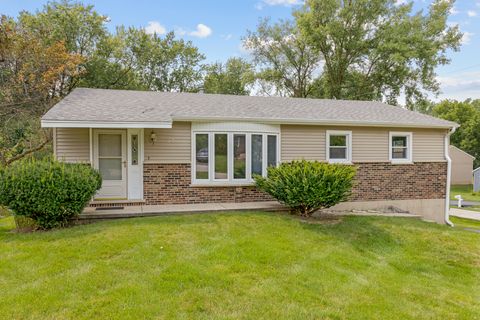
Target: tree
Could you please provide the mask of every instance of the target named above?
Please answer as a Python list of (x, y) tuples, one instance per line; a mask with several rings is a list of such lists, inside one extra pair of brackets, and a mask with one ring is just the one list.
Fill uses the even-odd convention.
[(392, 104), (396, 104), (399, 96), (404, 92), (408, 108), (413, 108), (415, 102), (424, 100), (428, 92), (439, 94), (439, 85), (434, 71), (437, 66), (450, 63), (446, 54), (447, 50), (459, 50), (461, 35), (457, 26), (447, 26), (447, 19), (454, 0), (436, 0), (430, 5), (428, 13), (412, 13), (412, 4), (398, 5), (396, 0), (352, 0), (348, 1), (328, 0), (307, 0), (303, 9), (295, 12), (296, 22), (308, 45), (319, 51), (325, 63), (320, 82), (322, 96), (327, 98), (342, 99), (377, 100), (385, 99)]
[(89, 68), (95, 65), (87, 63), (95, 53), (98, 45), (108, 34), (105, 23), (108, 22), (108, 17), (100, 14), (95, 11), (93, 5), (85, 5), (81, 3), (68, 0), (48, 2), (42, 10), (35, 13), (21, 12), (18, 19), (18, 23), (32, 34), (41, 42), (43, 46), (50, 46), (56, 43), (63, 42), (67, 52), (71, 54), (76, 54), (82, 56), (86, 65), (82, 64), (77, 67), (84, 70), (86, 72), (77, 72), (78, 77), (64, 76), (61, 80), (57, 89), (63, 95), (67, 94), (77, 86), (80, 79), (79, 75), (94, 74), (97, 70)]
[(116, 36), (123, 45), (123, 65), (128, 69), (133, 69), (139, 82), (138, 86), (144, 90), (186, 92), (195, 92), (201, 88), (204, 66), (201, 62), (206, 58), (190, 41), (175, 38), (175, 34), (171, 32), (162, 37), (155, 34), (148, 34), (142, 29), (118, 27)]
[(250, 51), (253, 56), (254, 62), (259, 65), (261, 69), (257, 76), (261, 81), (266, 83), (267, 88), (273, 87), (277, 94), (296, 97), (310, 97), (312, 89), (312, 84), (316, 69), (317, 71), (322, 57), (312, 47), (308, 45), (304, 37), (294, 23), (290, 21), (284, 21), (271, 25), (268, 18), (260, 21), (255, 32), (247, 31), (247, 35), (244, 39), (243, 44), (246, 49)]
[(205, 93), (230, 94), (237, 95), (250, 95), (250, 86), (255, 82), (255, 74), (253, 66), (251, 64), (240, 58), (229, 58), (225, 64), (219, 63), (215, 63), (207, 67), (207, 73), (205, 77), (203, 87)]
[(62, 95), (58, 89), (64, 79), (77, 76), (81, 73), (79, 66), (83, 61), (80, 55), (69, 53), (63, 42), (57, 42), (47, 45), (43, 43), (37, 36), (10, 18), (3, 15), (0, 19), (0, 124), (0, 165), (5, 166), (43, 148), (52, 139), (47, 131), (40, 130), (38, 118)]
[(85, 69), (87, 70), (81, 78), (78, 85), (82, 87), (112, 89), (127, 89), (146, 90), (146, 86), (142, 84), (141, 79), (138, 73), (141, 72), (136, 64), (135, 56), (128, 45), (125, 34), (125, 28), (119, 27), (116, 34), (104, 37), (97, 45), (96, 50), (91, 57), (85, 64)]
[(454, 145), (470, 154), (476, 158), (474, 162), (475, 167), (480, 166), (480, 109), (478, 100), (467, 100), (463, 102), (452, 100), (444, 100), (434, 106), (432, 111), (433, 115), (438, 117), (458, 123), (460, 126), (451, 137), (451, 144)]

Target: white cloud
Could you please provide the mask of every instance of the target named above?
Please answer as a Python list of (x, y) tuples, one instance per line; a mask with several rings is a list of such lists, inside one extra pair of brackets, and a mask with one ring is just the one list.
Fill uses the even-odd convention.
[(439, 99), (451, 99), (464, 100), (468, 98), (480, 98), (480, 80), (478, 80), (480, 76), (480, 72), (462, 72), (454, 75), (446, 76), (442, 76), (436, 77), (440, 84), (442, 92), (438, 98)]
[(477, 16), (477, 12), (473, 10), (469, 10), (467, 13), (467, 14), (469, 17), (473, 17)]
[(145, 32), (148, 34), (153, 34), (155, 33), (159, 35), (162, 35), (166, 33), (166, 28), (163, 26), (157, 21), (150, 21), (145, 29)]
[(452, 7), (450, 10), (450, 14), (452, 15), (456, 15), (460, 13), (460, 11), (457, 11), (459, 10), (455, 8), (457, 7)]
[(302, 0), (262, 0), (262, 1), (255, 4), (255, 8), (258, 10), (262, 10), (265, 6), (294, 6), (303, 4), (305, 2)]
[(231, 39), (232, 39), (233, 35), (232, 34), (228, 34), (226, 35), (222, 35), (222, 38), (227, 41)]
[(188, 33), (191, 36), (201, 38), (205, 38), (211, 35), (212, 33), (212, 29), (209, 27), (201, 23), (199, 24), (198, 24), (195, 31), (192, 31)]
[(304, 2), (301, 0), (263, 0), (264, 3), (271, 6), (281, 5), (286, 6), (290, 6), (302, 4)]
[(462, 45), (466, 45), (470, 43), (471, 39), (474, 34), (474, 33), (469, 32), (465, 31), (464, 33), (463, 31), (463, 37), (462, 35), (461, 43)]
[(407, 4), (409, 2), (406, 0), (395, 0), (395, 5), (398, 6)]
[(174, 30), (174, 32), (176, 35), (183, 36), (187, 34), (187, 31), (180, 27), (175, 27)]

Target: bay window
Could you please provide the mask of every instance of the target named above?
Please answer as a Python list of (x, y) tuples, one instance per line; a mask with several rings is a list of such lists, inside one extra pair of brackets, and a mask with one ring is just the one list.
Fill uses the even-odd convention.
[(215, 180), (228, 180), (228, 142), (227, 143), (228, 135), (226, 134), (214, 134), (214, 160), (215, 174), (214, 176)]
[(192, 174), (193, 178), (192, 183), (209, 183), (213, 184), (218, 183), (222, 184), (229, 183), (251, 183), (255, 174), (266, 176), (268, 166), (277, 166), (278, 160), (278, 135), (267, 133), (227, 132), (193, 132), (193, 138), (194, 142)]
[(209, 178), (209, 138), (208, 134), (197, 134), (195, 141), (195, 165), (196, 171), (195, 178), (198, 180), (204, 180)]

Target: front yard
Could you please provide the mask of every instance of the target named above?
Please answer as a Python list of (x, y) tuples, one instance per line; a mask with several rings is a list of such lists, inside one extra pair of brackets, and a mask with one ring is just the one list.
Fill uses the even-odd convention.
[[(60, 230), (27, 234), (12, 233), (13, 223), (11, 218), (0, 219), (0, 313), (4, 319), (107, 319), (169, 318), (319, 319), (480, 319), (480, 234), (458, 228), (450, 228), (407, 218), (349, 217), (327, 223), (306, 223), (286, 215), (266, 213), (230, 213), (144, 218), (106, 222)], [(477, 230), (480, 226), (456, 219), (459, 223)]]

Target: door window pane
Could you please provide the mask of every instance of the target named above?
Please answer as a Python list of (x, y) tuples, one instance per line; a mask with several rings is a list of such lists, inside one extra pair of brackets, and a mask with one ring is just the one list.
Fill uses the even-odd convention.
[(228, 134), (215, 134), (214, 142), (215, 152), (214, 151), (215, 157), (215, 179), (228, 179)]
[(131, 138), (131, 164), (134, 165), (138, 165), (138, 135), (132, 135)]
[(252, 135), (251, 142), (251, 165), (252, 175), (255, 174), (262, 175), (262, 160), (263, 156), (262, 145), (262, 140), (263, 136), (261, 135)]
[(234, 179), (246, 179), (246, 136), (243, 134), (234, 134), (233, 140), (234, 146), (233, 145), (234, 159)]
[(277, 162), (277, 137), (273, 135), (269, 135), (268, 137), (267, 146), (267, 166), (276, 166)]
[(98, 134), (99, 150), (99, 157), (121, 157), (122, 153), (121, 142), (122, 137), (121, 134)]
[(209, 164), (208, 155), (208, 134), (196, 134), (196, 151), (195, 149), (196, 155), (196, 179), (208, 179), (209, 176), (208, 171), (208, 162)]
[(102, 158), (104, 159), (99, 159), (99, 170), (101, 174), (103, 180), (122, 180), (122, 162), (121, 158), (107, 159), (109, 158)]

